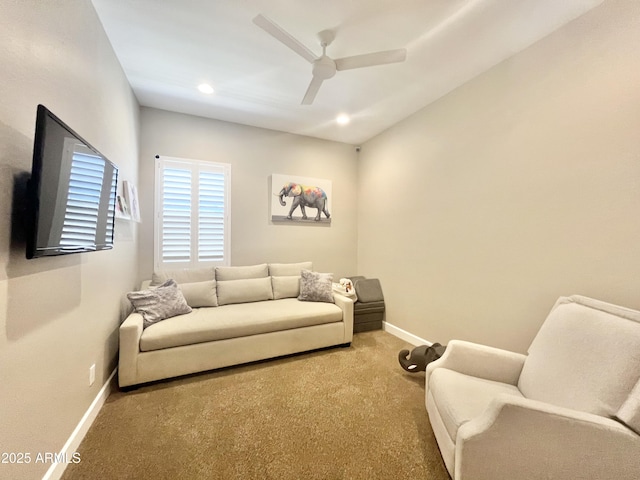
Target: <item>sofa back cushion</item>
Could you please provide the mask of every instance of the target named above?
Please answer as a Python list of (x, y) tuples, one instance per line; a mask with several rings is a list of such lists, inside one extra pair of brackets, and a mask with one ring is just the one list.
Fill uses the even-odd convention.
[(198, 282), (214, 280), (215, 278), (215, 267), (202, 267), (204, 268), (182, 269), (165, 270), (153, 272), (151, 284), (153, 286), (162, 284), (172, 278), (177, 284)]
[(308, 261), (309, 262), (289, 263), (273, 263), (269, 264), (269, 275), (274, 276), (300, 276), (302, 270), (313, 270), (312, 262)]
[(272, 277), (272, 283), (274, 299), (291, 298), (295, 298), (299, 296), (300, 292), (300, 282), (302, 270), (312, 270), (312, 262), (308, 262), (290, 263), (273, 263), (269, 264), (269, 273)]
[(252, 279), (268, 277), (268, 265), (266, 263), (257, 265), (245, 266), (215, 267), (215, 280), (220, 281), (247, 279)]
[(271, 276), (274, 299), (293, 298), (297, 298), (300, 293), (300, 281), (301, 277), (296, 275), (290, 276)]
[(188, 305), (193, 308), (210, 307), (218, 307), (216, 291), (216, 280), (209, 280), (209, 281), (185, 283), (178, 284), (178, 287), (183, 294)]
[(218, 304), (222, 306), (230, 304), (254, 302), (274, 299), (270, 277), (265, 277), (261, 278), (257, 278), (233, 280), (216, 281)]
[(629, 396), (640, 378), (640, 312), (627, 309), (581, 296), (560, 297), (531, 344), (520, 378), (518, 386), (525, 397), (573, 409), (613, 418)]

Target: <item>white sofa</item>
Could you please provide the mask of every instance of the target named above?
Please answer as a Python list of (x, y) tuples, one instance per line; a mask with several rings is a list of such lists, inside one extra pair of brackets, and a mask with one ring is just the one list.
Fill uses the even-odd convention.
[(640, 312), (580, 296), (559, 298), (525, 355), (462, 341), (450, 341), (442, 358), (428, 365), (426, 372), (426, 407), (446, 468), (454, 480), (548, 480), (638, 480), (640, 472)]
[(168, 318), (143, 328), (143, 316), (133, 310), (120, 326), (119, 385), (125, 387), (147, 382), (337, 345), (349, 346), (353, 335), (353, 301), (341, 295), (333, 294), (333, 303), (298, 300), (301, 270), (311, 270), (311, 261), (294, 264), (265, 264), (242, 267), (221, 267), (206, 269), (154, 273), (152, 284), (160, 284), (168, 278), (174, 278), (193, 310), (189, 313)]

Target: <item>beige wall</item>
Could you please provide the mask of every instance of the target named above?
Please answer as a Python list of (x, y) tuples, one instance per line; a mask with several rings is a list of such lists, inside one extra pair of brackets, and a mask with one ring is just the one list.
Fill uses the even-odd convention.
[[(337, 277), (355, 272), (357, 240), (356, 229), (356, 187), (357, 155), (353, 146), (345, 144), (148, 108), (142, 108), (141, 115), (140, 199), (142, 219), (140, 235), (140, 278), (149, 278), (153, 268), (153, 217), (154, 155), (214, 161), (231, 164), (231, 261), (234, 266), (266, 262), (289, 262), (313, 260), (315, 270), (334, 273)], [(277, 200), (271, 193), (270, 178), (271, 174), (284, 174), (332, 180), (332, 226), (271, 224), (269, 198)]]
[[(0, 464), (0, 478), (23, 479), (41, 478), (51, 464), (35, 463), (37, 453), (59, 452), (115, 367), (120, 296), (134, 285), (137, 269), (136, 225), (117, 222), (114, 250), (61, 257), (26, 260), (24, 238), (20, 228), (11, 225), (12, 209), (19, 221), (25, 201), (20, 194), (12, 201), (14, 185), (23, 186), (24, 176), (30, 174), (36, 109), (38, 103), (44, 104), (120, 167), (124, 179), (137, 180), (139, 109), (89, 0), (61, 0), (49, 2), (27, 0), (18, 2), (0, 2), (0, 36), (0, 169), (0, 452), (28, 452), (33, 458), (29, 465)], [(89, 388), (89, 368), (96, 363), (96, 382)]]
[(455, 337), (524, 351), (556, 298), (560, 295), (578, 293), (638, 309), (640, 305), (640, 31), (640, 2), (611, 0), (409, 118), (363, 145), (359, 163), (358, 260), (360, 273), (381, 277), (388, 309), (386, 321), (423, 338), (444, 343)]

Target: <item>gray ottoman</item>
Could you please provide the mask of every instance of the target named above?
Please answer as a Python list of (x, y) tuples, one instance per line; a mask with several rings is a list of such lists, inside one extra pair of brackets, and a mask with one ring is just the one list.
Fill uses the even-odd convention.
[(357, 300), (354, 304), (354, 333), (382, 329), (382, 324), (384, 315), (385, 307), (384, 299), (380, 282), (378, 279), (370, 279), (360, 276), (346, 277), (351, 279), (354, 285), (355, 291), (357, 296)]

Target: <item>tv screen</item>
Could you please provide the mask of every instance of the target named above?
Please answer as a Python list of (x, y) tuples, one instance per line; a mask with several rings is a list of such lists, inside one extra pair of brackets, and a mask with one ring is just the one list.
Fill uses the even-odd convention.
[(29, 222), (27, 229), (27, 259), (109, 249), (113, 247), (116, 193), (118, 168), (44, 106), (38, 105), (35, 131), (32, 173), (28, 186)]

